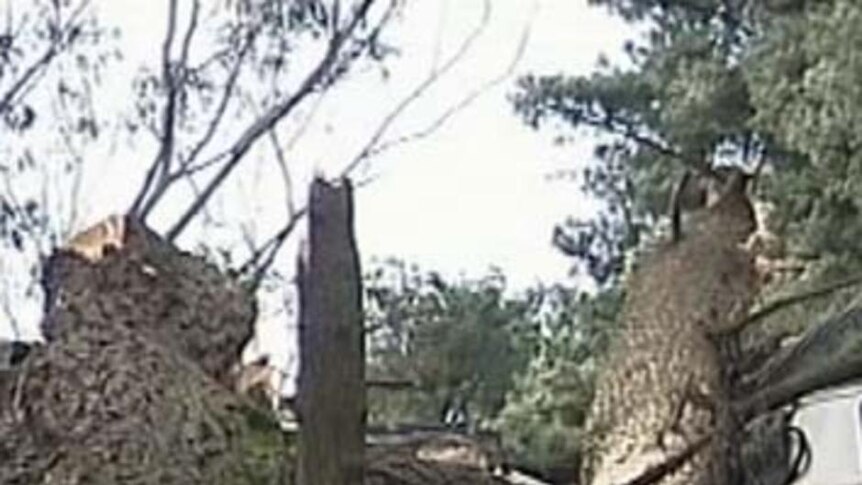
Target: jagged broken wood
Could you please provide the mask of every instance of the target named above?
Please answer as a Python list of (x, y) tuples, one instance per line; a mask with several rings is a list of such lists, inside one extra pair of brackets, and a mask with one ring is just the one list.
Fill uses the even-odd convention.
[(0, 396), (0, 484), (77, 484), (110, 485), (121, 483), (181, 485), (219, 483), (291, 483), (291, 447), (271, 417), (235, 394), (225, 381), (250, 335), (256, 312), (253, 298), (243, 286), (200, 258), (183, 253), (135, 221), (127, 220), (121, 244), (92, 260), (71, 248), (60, 249), (47, 261), (44, 277), (48, 309), (42, 325), (46, 342), (33, 348), (12, 372), (13, 389)]
[(300, 309), (299, 328), (300, 370), (298, 384), (297, 409), (300, 422), (300, 444), (297, 482), (303, 485), (351, 485), (361, 483), (364, 475), (365, 397), (365, 360), (360, 266), (353, 229), (353, 204), (351, 183), (345, 178), (336, 186), (318, 178), (312, 183), (310, 192), (307, 249), (298, 260), (298, 272)]

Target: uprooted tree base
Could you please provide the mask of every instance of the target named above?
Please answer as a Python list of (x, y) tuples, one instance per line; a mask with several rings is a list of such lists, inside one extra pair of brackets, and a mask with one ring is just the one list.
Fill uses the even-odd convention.
[(47, 343), (36, 347), (0, 385), (0, 464), (0, 484), (70, 484), (288, 483), (291, 446), (272, 418), (224, 386), (229, 372), (252, 333), (255, 311), (253, 295), (201, 259), (181, 252), (130, 220), (123, 248), (93, 263), (61, 249), (47, 262), (44, 282), (48, 299), (43, 329)]

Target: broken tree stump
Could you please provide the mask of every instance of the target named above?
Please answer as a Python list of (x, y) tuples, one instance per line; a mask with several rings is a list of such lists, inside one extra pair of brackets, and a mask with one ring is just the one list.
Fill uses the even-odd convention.
[(313, 181), (310, 193), (307, 254), (301, 255), (298, 264), (298, 276), (300, 297), (299, 338), (300, 364), (297, 405), (300, 424), (298, 483), (304, 485), (354, 485), (362, 483), (364, 472), (365, 399), (364, 368), (365, 361), (360, 264), (353, 231), (353, 209), (352, 190), (348, 180), (343, 179), (340, 185), (332, 185), (318, 178)]

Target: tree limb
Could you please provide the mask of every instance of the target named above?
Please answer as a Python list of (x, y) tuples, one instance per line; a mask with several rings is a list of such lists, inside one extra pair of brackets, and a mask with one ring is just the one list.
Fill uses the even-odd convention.
[[(699, 174), (714, 179), (715, 175), (708, 167), (705, 160), (694, 158), (673, 148), (655, 139), (637, 132), (634, 127), (621, 122), (609, 115), (601, 116), (595, 114), (591, 116), (585, 113), (578, 118), (579, 122), (591, 127), (602, 130), (612, 135), (616, 135), (659, 154), (681, 162), (685, 167), (693, 170)], [(623, 127), (617, 126), (622, 123)]]
[(154, 190), (141, 213), (141, 218), (145, 220), (147, 216), (168, 190), (176, 181), (183, 177), (187, 177), (221, 162), (225, 154), (220, 154), (194, 166), (193, 164), (203, 150), (212, 140), (223, 119), (230, 100), (234, 93), (234, 89), (246, 56), (249, 51), (256, 36), (256, 31), (250, 33), (239, 53), (226, 81), (221, 98), (212, 119), (210, 121), (204, 134), (192, 148), (188, 156), (180, 160), (179, 168), (167, 176)]
[(715, 435), (713, 433), (705, 435), (686, 447), (683, 451), (670, 457), (664, 461), (655, 465), (649, 467), (639, 475), (633, 479), (623, 485), (652, 485), (660, 482), (663, 478), (672, 474), (678, 470), (699, 451), (711, 441)]
[(178, 0), (168, 0), (168, 20), (166, 33), (162, 45), (162, 77), (165, 83), (166, 95), (166, 106), (163, 112), (163, 118), (160, 148), (145, 177), (144, 183), (139, 192), (130, 210), (131, 215), (141, 218), (153, 207), (146, 203), (147, 196), (154, 188), (158, 176), (159, 184), (163, 185), (168, 174), (170, 162), (173, 152), (175, 130), (174, 130), (176, 94), (176, 84), (171, 59), (171, 52), (176, 30)]
[[(411, 143), (429, 136), (438, 130), (453, 117), (477, 100), (481, 95), (510, 78), (522, 57), (526, 49), (531, 33), (532, 19), (526, 23), (514, 55), (505, 70), (496, 76), (477, 87), (470, 92), (458, 102), (452, 105), (429, 125), (412, 133), (398, 137), (392, 140), (381, 143), (376, 146), (370, 146), (366, 148), (365, 158), (378, 155), (390, 149), (406, 143)], [(535, 1), (531, 16), (535, 14), (536, 5)]]
[(410, 105), (418, 99), (443, 76), (447, 73), (464, 58), (480, 35), (484, 32), (490, 19), (491, 7), (490, 0), (483, 0), (483, 12), (480, 22), (475, 26), (449, 59), (438, 69), (432, 69), (428, 76), (421, 82), (384, 118), (366, 144), (348, 165), (345, 171), (351, 171), (369, 157), (375, 153), (374, 149), (390, 127)]
[(838, 281), (829, 283), (800, 293), (790, 295), (776, 300), (766, 305), (752, 313), (744, 317), (742, 321), (730, 327), (726, 330), (718, 334), (718, 336), (724, 336), (736, 334), (752, 324), (762, 320), (771, 315), (783, 309), (812, 299), (822, 297), (843, 289), (862, 284), (862, 274), (858, 274)]
[(735, 410), (743, 419), (748, 420), (760, 414), (774, 410), (791, 403), (810, 393), (830, 387), (840, 385), (852, 380), (862, 377), (862, 353), (855, 351), (848, 351), (833, 357), (825, 356), (823, 364), (787, 378), (775, 384), (755, 392), (752, 396), (738, 400), (734, 405)]
[[(441, 127), (447, 120), (470, 104), (488, 89), (502, 82), (510, 76), (524, 52), (529, 39), (531, 23), (528, 23), (523, 32), (514, 56), (506, 70), (470, 93), (446, 111), (426, 128), (382, 144), (378, 144), (388, 129), (406, 109), (464, 58), (487, 26), (490, 19), (491, 5), (489, 0), (485, 0), (483, 14), (479, 23), (475, 26), (456, 50), (439, 68), (435, 66), (426, 78), (415, 87), (384, 119), (372, 136), (359, 153), (342, 171), (338, 177), (348, 176), (367, 158), (404, 143), (411, 142), (429, 135)], [(251, 280), (254, 287), (258, 285), (271, 265), (287, 238), (292, 233), (300, 219), (306, 215), (306, 207), (294, 209), (293, 216), (289, 216), (286, 225), (252, 255), (240, 268), (241, 275), (254, 270)]]
[(181, 233), (235, 168), (256, 141), (283, 118), (289, 114), (323, 81), (337, 61), (342, 47), (368, 13), (375, 0), (363, 0), (350, 22), (343, 30), (335, 34), (329, 43), (327, 50), (323, 58), (304, 80), (294, 94), (271, 108), (245, 130), (229, 150), (228, 159), (220, 170), (165, 235), (167, 241), (174, 241)]

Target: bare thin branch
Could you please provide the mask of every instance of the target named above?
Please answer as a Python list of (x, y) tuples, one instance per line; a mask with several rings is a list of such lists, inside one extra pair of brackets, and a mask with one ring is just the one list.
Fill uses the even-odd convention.
[(307, 207), (302, 207), (294, 212), (282, 229), (280, 230), (255, 252), (240, 268), (240, 274), (245, 274), (253, 270), (252, 275), (250, 279), (252, 288), (257, 288), (272, 265), (283, 244), (296, 228), (298, 223), (307, 213)]
[[(485, 93), (510, 78), (523, 56), (529, 41), (532, 23), (532, 18), (527, 23), (522, 34), (514, 55), (506, 69), (496, 76), (474, 89), (458, 102), (452, 105), (430, 124), (424, 128), (403, 136), (381, 143), (377, 146), (369, 149), (366, 157), (376, 156), (388, 150), (407, 143), (418, 141), (431, 135), (437, 131), (453, 117), (467, 108)], [(537, 4), (534, 3), (534, 13)]]
[(835, 356), (824, 356), (823, 364), (809, 369), (756, 392), (752, 395), (744, 398), (734, 404), (737, 414), (747, 420), (769, 411), (774, 410), (791, 403), (804, 396), (813, 392), (834, 386), (840, 385), (862, 376), (862, 353), (856, 352), (845, 352)]
[(168, 11), (168, 21), (166, 33), (162, 46), (162, 76), (166, 91), (166, 106), (163, 113), (163, 118), (160, 149), (146, 174), (144, 183), (135, 200), (130, 211), (133, 215), (141, 217), (146, 208), (152, 208), (146, 201), (147, 196), (155, 187), (157, 177), (162, 184), (168, 173), (170, 161), (173, 153), (174, 137), (175, 133), (174, 129), (176, 94), (176, 82), (172, 65), (171, 52), (176, 30), (178, 0), (168, 0), (169, 4)]
[(197, 28), (200, 7), (199, 0), (193, 0), (192, 9), (190, 16), (189, 25), (184, 36), (181, 48), (181, 53), (180, 57), (179, 68), (184, 71), (188, 65), (189, 52), (194, 34)]
[[(341, 171), (340, 178), (349, 175), (367, 158), (391, 147), (425, 136), (434, 132), (455, 114), (470, 104), (487, 89), (503, 81), (512, 73), (526, 46), (529, 36), (529, 22), (525, 29), (514, 57), (505, 72), (489, 81), (469, 94), (458, 103), (445, 112), (427, 128), (411, 136), (388, 143), (382, 148), (377, 145), (388, 129), (409, 106), (418, 99), (443, 76), (447, 73), (465, 57), (487, 26), (491, 11), (490, 1), (486, 0), (480, 22), (474, 27), (452, 56), (438, 69), (434, 68), (425, 79), (410, 92), (407, 97), (390, 112), (357, 156)], [(252, 255), (240, 268), (240, 273), (254, 272), (251, 279), (254, 285), (258, 285), (268, 270), (286, 240), (292, 233), (300, 219), (305, 216), (307, 208), (293, 209), (293, 216), (289, 216), (286, 225)]]
[(273, 150), (276, 156), (276, 161), (280, 171), (285, 189), (286, 209), (289, 218), (293, 216), (296, 211), (293, 199), (294, 194), (292, 177), (288, 168), (286, 157), (279, 141), (276, 130), (269, 130), (269, 138), (273, 147)]
[[(285, 154), (278, 139), (275, 129), (270, 130), (270, 136), (285, 185), (287, 212), (287, 223), (261, 247), (253, 251), (251, 257), (240, 267), (239, 274), (245, 274), (254, 270), (251, 280), (254, 288), (259, 286), (287, 239), (294, 231), (298, 223), (306, 214), (306, 206), (297, 209), (293, 199), (293, 184)], [(306, 131), (323, 98), (322, 94), (317, 99), (305, 119), (301, 124), (299, 128), (293, 135), (285, 148), (289, 151)]]
[(202, 150), (209, 144), (216, 132), (223, 118), (230, 100), (233, 95), (235, 86), (246, 56), (254, 40), (256, 33), (252, 32), (239, 52), (224, 87), (222, 95), (213, 118), (209, 124), (206, 131), (202, 137), (194, 146), (189, 155), (184, 161), (184, 165), (191, 165), (197, 158)]
[(46, 50), (44, 54), (31, 65), (0, 99), (0, 113), (10, 109), (15, 98), (22, 89), (34, 78), (37, 73), (48, 65), (58, 52), (57, 45), (52, 43)]
[(357, 9), (354, 16), (344, 30), (336, 34), (330, 42), (324, 57), (300, 85), (295, 93), (282, 102), (274, 106), (244, 131), (229, 151), (229, 156), (223, 167), (215, 176), (166, 234), (166, 240), (174, 241), (214, 193), (232, 172), (256, 141), (283, 118), (289, 114), (323, 81), (337, 61), (342, 47), (368, 13), (375, 0), (364, 0)]
[(375, 148), (391, 126), (407, 108), (423, 96), (425, 92), (433, 86), (438, 80), (452, 69), (463, 59), (486, 28), (490, 19), (491, 9), (490, 0), (484, 0), (483, 5), (483, 12), (479, 23), (475, 26), (449, 59), (438, 69), (432, 69), (428, 76), (421, 82), (385, 117), (369, 140), (352, 161), (347, 165), (346, 172), (350, 172), (373, 154)]
[(244, 64), (245, 58), (251, 47), (255, 34), (251, 33), (239, 53), (226, 81), (219, 104), (202, 137), (193, 147), (188, 156), (181, 160), (178, 169), (168, 175), (155, 189), (141, 212), (141, 217), (145, 218), (174, 183), (181, 178), (190, 176), (196, 173), (211, 167), (222, 161), (228, 155), (224, 152), (201, 163), (193, 164), (200, 154), (209, 144), (220, 126), (232, 98), (238, 77)]

